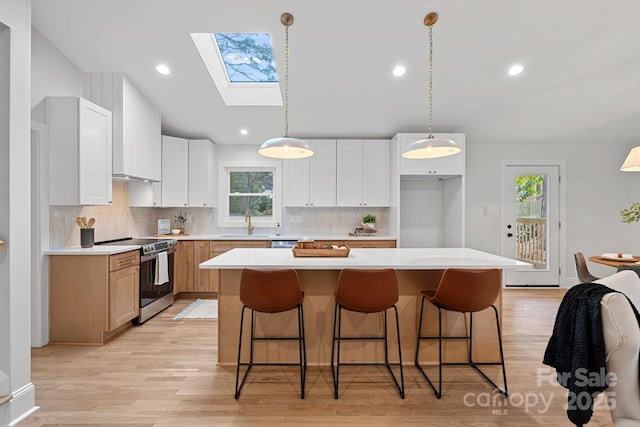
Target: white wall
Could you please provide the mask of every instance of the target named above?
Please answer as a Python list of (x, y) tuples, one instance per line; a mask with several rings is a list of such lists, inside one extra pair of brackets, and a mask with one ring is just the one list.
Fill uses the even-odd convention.
[(30, 330), (30, 260), (31, 256), (30, 191), (30, 130), (31, 22), (31, 5), (29, 0), (3, 0), (0, 4), (0, 22), (9, 27), (9, 54), (7, 59), (5, 39), (1, 62), (8, 65), (9, 77), (0, 77), (0, 84), (9, 85), (8, 109), (9, 115), (8, 133), (9, 137), (7, 151), (6, 128), (3, 132), (6, 140), (0, 140), (1, 148), (8, 156), (4, 156), (3, 170), (8, 170), (8, 195), (6, 189), (0, 190), (0, 206), (8, 206), (8, 236), (5, 221), (0, 233), (7, 244), (6, 253), (2, 255), (3, 266), (0, 278), (0, 301), (8, 302), (8, 310), (0, 310), (0, 370), (8, 376), (12, 397), (9, 403), (0, 407), (0, 424), (6, 425), (17, 421), (35, 409), (34, 388), (31, 383)]
[(81, 70), (73, 63), (54, 45), (39, 32), (36, 28), (32, 28), (32, 65), (31, 88), (31, 107), (34, 107), (43, 100), (45, 96), (82, 96), (82, 89), (83, 75)]
[[(589, 255), (611, 252), (640, 253), (640, 223), (625, 224), (620, 221), (619, 211), (640, 199), (640, 174), (619, 172), (619, 168), (633, 144), (626, 144), (618, 141), (596, 145), (595, 141), (582, 144), (543, 143), (537, 144), (495, 144), (475, 143), (469, 139), (466, 149), (466, 243), (470, 247), (498, 254), (500, 250), (500, 241), (504, 230), (500, 230), (500, 216), (484, 216), (484, 206), (500, 206), (501, 160), (566, 160), (566, 170), (561, 178), (566, 187), (566, 222), (563, 226), (566, 234), (566, 264), (560, 266), (567, 281), (574, 284), (576, 276), (572, 253), (579, 251)], [(610, 267), (589, 265), (594, 274), (604, 276), (614, 272)]]

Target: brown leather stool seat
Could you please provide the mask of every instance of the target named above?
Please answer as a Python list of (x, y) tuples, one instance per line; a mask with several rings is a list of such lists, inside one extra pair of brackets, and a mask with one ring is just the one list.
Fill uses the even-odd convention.
[[(379, 269), (375, 270), (359, 269), (342, 269), (339, 275), (335, 297), (334, 322), (331, 363), (334, 385), (334, 397), (338, 400), (339, 374), (340, 366), (360, 366), (365, 365), (386, 366), (389, 371), (402, 398), (404, 399), (404, 382), (401, 351), (398, 311), (395, 304), (398, 300), (398, 283), (395, 269)], [(342, 309), (362, 313), (384, 313), (384, 336), (378, 336), (342, 337), (341, 331)], [(341, 341), (380, 340), (384, 342), (385, 361), (378, 363), (341, 363), (340, 359)], [(393, 308), (395, 312), (398, 349), (398, 362), (389, 362), (387, 339), (387, 310)], [(391, 366), (399, 366), (400, 383), (393, 372)]]
[[(446, 270), (441, 278), (436, 290), (424, 290), (419, 293), (422, 297), (416, 350), (415, 355), (415, 365), (428, 381), (438, 399), (442, 397), (442, 366), (451, 365), (462, 365), (471, 366), (503, 396), (508, 396), (506, 376), (499, 319), (497, 310), (494, 304), (500, 293), (501, 287), (501, 272), (497, 269), (457, 269), (451, 268)], [(473, 343), (473, 313), (485, 310), (490, 307), (494, 310), (495, 315), (500, 356), (500, 362), (474, 362), (472, 357)], [(420, 344), (422, 340), (434, 340), (438, 340), (439, 367), (438, 388), (435, 387), (419, 362), (419, 356)], [(442, 336), (442, 310), (446, 310), (464, 313), (469, 313), (469, 334), (462, 336)], [(462, 340), (469, 340), (468, 362), (442, 362), (442, 340)], [(422, 336), (422, 324), (425, 299), (432, 303), (438, 310), (438, 336)], [(501, 365), (504, 387), (503, 391), (478, 367), (482, 365)]]
[[(286, 366), (300, 366), (301, 396), (304, 400), (306, 369), (307, 365), (306, 356), (306, 349), (304, 337), (304, 327), (303, 304), (304, 294), (301, 290), (297, 272), (292, 269), (260, 270), (251, 269), (244, 269), (241, 274), (239, 298), (243, 305), (241, 314), (235, 392), (235, 398), (238, 399), (242, 387), (251, 368), (256, 365), (261, 366), (271, 365)], [(254, 328), (256, 312), (273, 314), (288, 311), (297, 308), (298, 332), (298, 337), (256, 337)], [(298, 341), (299, 351), (299, 362), (293, 363), (258, 363), (253, 361), (254, 347), (254, 341)], [(244, 318), (245, 308), (251, 309), (251, 334), (249, 362), (241, 362), (241, 354)], [(248, 367), (241, 381), (239, 384), (240, 365)]]

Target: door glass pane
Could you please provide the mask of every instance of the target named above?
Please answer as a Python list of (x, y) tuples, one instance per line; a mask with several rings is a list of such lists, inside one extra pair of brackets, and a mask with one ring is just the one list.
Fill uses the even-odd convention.
[(547, 175), (516, 175), (515, 181), (516, 213), (516, 240), (517, 244), (516, 257), (519, 260), (532, 263), (536, 269), (548, 269), (547, 250), (548, 245), (547, 232), (547, 185), (548, 179)]

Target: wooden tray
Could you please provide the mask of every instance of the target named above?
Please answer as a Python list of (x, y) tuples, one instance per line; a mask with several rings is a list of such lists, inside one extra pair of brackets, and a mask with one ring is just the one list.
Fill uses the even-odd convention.
[(319, 248), (305, 249), (294, 246), (292, 249), (294, 257), (348, 257), (350, 250), (349, 246), (343, 249), (333, 249)]

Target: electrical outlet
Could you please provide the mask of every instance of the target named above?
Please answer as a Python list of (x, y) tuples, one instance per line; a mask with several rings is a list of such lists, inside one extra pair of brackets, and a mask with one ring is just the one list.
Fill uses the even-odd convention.
[(187, 222), (192, 222), (192, 219), (191, 214), (187, 214)]
[(413, 223), (417, 223), (418, 221), (418, 216), (417, 214), (413, 214), (411, 217), (411, 222)]
[(291, 215), (289, 219), (290, 222), (293, 223), (302, 223), (303, 221), (303, 216), (301, 215)]

